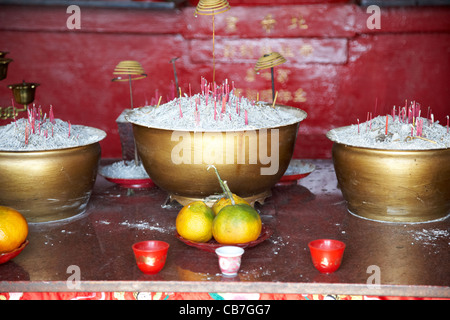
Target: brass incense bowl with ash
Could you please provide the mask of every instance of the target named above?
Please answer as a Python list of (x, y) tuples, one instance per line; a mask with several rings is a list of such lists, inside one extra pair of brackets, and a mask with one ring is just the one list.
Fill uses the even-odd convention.
[[(99, 142), (107, 135), (104, 131), (90, 127), (68, 124), (59, 120), (47, 121), (29, 119), (21, 119), (6, 126), (0, 127), (0, 133), (6, 140), (0, 146), (0, 205), (11, 207), (21, 212), (30, 223), (37, 223), (54, 221), (68, 218), (84, 213), (87, 207), (97, 175), (98, 166), (101, 155), (101, 148)], [(35, 131), (28, 126), (32, 123)], [(60, 137), (64, 144), (60, 145)], [(37, 123), (41, 124), (38, 131)], [(26, 121), (25, 133), (23, 128)], [(52, 143), (45, 146), (45, 142)]]
[[(334, 166), (339, 187), (347, 204), (349, 212), (361, 217), (378, 221), (408, 223), (433, 221), (444, 218), (450, 213), (450, 148), (434, 146), (433, 140), (426, 138), (426, 140), (412, 136), (402, 142), (408, 143), (412, 140), (420, 140), (424, 143), (432, 144), (434, 148), (417, 150), (392, 149), (356, 146), (345, 143), (336, 138), (338, 134), (344, 130), (357, 130), (349, 127), (336, 128), (328, 132), (327, 137), (333, 141), (332, 154)], [(440, 135), (445, 138), (447, 133), (442, 129)], [(360, 130), (365, 130), (363, 125)], [(379, 137), (380, 133), (375, 133)]]
[(53, 221), (68, 218), (85, 212), (95, 181), (101, 152), (99, 142), (90, 145), (58, 150), (21, 152), (0, 151), (0, 201), (1, 205), (12, 207), (20, 212), (26, 217), (27, 221), (32, 223)]
[[(155, 184), (169, 193), (170, 198), (184, 205), (195, 200), (202, 200), (208, 202), (209, 197), (223, 193), (214, 171), (206, 169), (212, 163), (220, 173), (222, 179), (226, 181), (232, 192), (244, 198), (253, 205), (255, 201), (262, 203), (271, 193), (271, 189), (279, 180), (287, 169), (293, 153), (300, 122), (308, 116), (303, 110), (286, 106), (276, 105), (277, 112), (283, 112), (287, 119), (284, 123), (262, 127), (252, 126), (252, 119), (257, 117), (248, 106), (243, 104), (241, 109), (238, 101), (232, 96), (215, 108), (211, 103), (205, 104), (205, 94), (190, 98), (193, 103), (183, 108), (179, 106), (180, 112), (170, 119), (173, 128), (157, 125), (145, 124), (142, 119), (148, 113), (153, 119), (166, 114), (171, 106), (147, 107), (132, 110), (125, 118), (132, 123), (137, 150), (144, 167)], [(211, 128), (200, 129), (200, 119), (211, 118), (209, 122), (216, 121)], [(233, 120), (242, 125), (237, 129), (230, 124), (227, 129), (221, 126), (224, 122)], [(254, 105), (253, 109), (264, 113), (266, 108), (272, 109), (272, 105)], [(181, 129), (183, 120), (188, 124), (191, 129)], [(178, 107), (178, 103), (175, 98), (174, 105)], [(192, 111), (192, 119), (188, 118)]]

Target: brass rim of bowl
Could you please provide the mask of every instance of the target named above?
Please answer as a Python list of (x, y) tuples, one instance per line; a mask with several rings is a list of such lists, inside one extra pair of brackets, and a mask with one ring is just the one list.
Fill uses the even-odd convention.
[(404, 153), (413, 152), (425, 152), (442, 150), (446, 150), (450, 149), (450, 148), (440, 148), (418, 149), (393, 149), (379, 148), (375, 148), (360, 146), (349, 144), (342, 142), (337, 141), (332, 137), (333, 133), (334, 132), (344, 130), (351, 127), (351, 124), (350, 126), (346, 126), (335, 128), (330, 130), (326, 133), (326, 137), (333, 142), (338, 144), (345, 145), (346, 147), (363, 149), (376, 151), (383, 152), (391, 152), (400, 154)]
[[(298, 113), (299, 117), (294, 119), (291, 121), (279, 125), (257, 128), (228, 129), (218, 130), (200, 130), (203, 132), (235, 132), (253, 130), (270, 129), (282, 127), (291, 125), (297, 123), (301, 122), (307, 118), (307, 113), (303, 110), (298, 108), (277, 104), (276, 106), (286, 109), (294, 113)], [(135, 125), (150, 128), (171, 131), (188, 132), (192, 132), (197, 130), (194, 129), (177, 129), (161, 128), (161, 127), (145, 125), (129, 119), (129, 114), (135, 112), (142, 108), (136, 108), (131, 110), (124, 116), (127, 121)], [(271, 104), (264, 102), (263, 105), (271, 108)]]
[(73, 146), (56, 148), (48, 149), (33, 149), (29, 150), (9, 149), (11, 150), (5, 149), (0, 149), (0, 153), (10, 152), (19, 153), (41, 152), (54, 151), (76, 148), (86, 146), (97, 143), (101, 141), (106, 138), (107, 135), (106, 132), (100, 129), (93, 127), (86, 126), (80, 125), (74, 125), (74, 127), (80, 127), (80, 126), (87, 129), (95, 131), (99, 136), (99, 138), (94, 141)]

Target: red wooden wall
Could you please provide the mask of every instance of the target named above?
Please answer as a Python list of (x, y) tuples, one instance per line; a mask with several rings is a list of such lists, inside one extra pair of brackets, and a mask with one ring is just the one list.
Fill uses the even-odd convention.
[[(442, 124), (450, 112), (450, 7), (399, 7), (381, 8), (380, 29), (369, 29), (365, 23), (371, 15), (365, 8), (346, 1), (309, 1), (313, 4), (295, 4), (303, 1), (230, 1), (231, 10), (215, 17), (216, 82), (220, 82), (227, 78), (246, 95), (271, 101), (271, 88), (269, 70), (255, 75), (253, 68), (258, 58), (269, 51), (278, 51), (287, 59), (286, 63), (275, 68), (275, 85), (278, 92), (277, 102), (301, 108), (308, 113), (308, 118), (302, 123), (294, 157), (302, 158), (327, 158), (331, 156), (331, 143), (325, 136), (326, 132), (335, 127), (356, 123), (356, 119), (365, 120), (367, 112), (385, 113), (394, 105), (403, 105), (406, 100), (416, 100), (426, 107), (430, 106), (435, 116)], [(128, 83), (112, 82), (114, 68), (120, 60), (138, 60), (149, 76), (145, 79), (133, 82), (133, 95), (135, 107), (162, 95), (164, 101), (173, 94), (174, 75), (170, 59), (179, 57), (176, 63), (180, 86), (183, 92), (187, 92), (190, 83), (193, 92), (199, 92), (201, 75), (212, 81), (212, 16), (194, 16), (193, 0), (191, 4), (178, 10), (159, 10), (94, 8), (81, 6), (81, 30), (69, 30), (65, 24), (69, 17), (64, 6), (24, 6), (0, 5), (0, 51), (9, 51), (8, 57), (14, 60), (9, 66), (7, 78), (0, 83), (0, 107), (11, 105), (12, 94), (7, 85), (24, 81), (41, 83), (37, 89), (35, 103), (45, 108), (52, 104), (57, 117), (72, 123), (94, 126), (105, 130), (109, 136), (102, 142), (102, 157), (121, 157), (121, 147), (115, 120), (124, 109), (130, 107)]]

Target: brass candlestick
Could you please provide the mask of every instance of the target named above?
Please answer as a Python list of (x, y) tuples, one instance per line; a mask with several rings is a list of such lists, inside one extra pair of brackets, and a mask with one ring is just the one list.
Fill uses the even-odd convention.
[[(36, 83), (27, 83), (24, 81), (21, 83), (9, 85), (8, 84), (8, 88), (12, 90), (15, 102), (24, 106), (22, 109), (15, 108), (14, 105), (2, 108), (0, 106), (0, 119), (15, 119), (19, 112), (27, 111), (27, 105), (33, 102), (35, 98), (35, 93), (36, 87), (40, 85)], [(14, 60), (5, 57), (9, 52), (0, 51), (0, 80), (6, 79), (8, 64)]]
[(12, 106), (6, 108), (2, 118), (4, 119), (11, 118), (15, 118), (19, 112), (27, 111), (27, 106), (33, 102), (35, 98), (35, 91), (38, 85), (40, 84), (36, 83), (28, 83), (24, 81), (21, 83), (9, 85), (8, 84), (8, 88), (12, 90), (14, 99), (16, 103), (23, 105), (23, 109), (19, 109)]
[[(0, 52), (0, 81), (6, 78), (7, 76), (8, 64), (14, 60), (5, 57), (8, 53), (9, 52), (1, 51)], [(0, 107), (0, 119), (5, 119), (12, 118), (14, 117), (13, 106), (9, 106), (4, 108)]]
[(212, 15), (213, 42), (213, 82), (215, 82), (215, 48), (214, 50), (215, 44), (215, 22), (214, 18), (216, 14), (224, 13), (230, 9), (230, 6), (227, 0), (200, 0), (196, 8), (195, 12), (195, 16), (200, 15)]
[(273, 53), (265, 54), (261, 57), (259, 59), (256, 64), (254, 69), (258, 74), (259, 70), (261, 70), (270, 68), (271, 70), (272, 92), (273, 102), (275, 99), (275, 95), (274, 74), (274, 67), (278, 65), (282, 64), (287, 61), (286, 60), (282, 55), (276, 52), (271, 52)]
[(0, 80), (6, 79), (7, 75), (8, 64), (14, 60), (5, 57), (8, 52), (0, 51)]
[[(0, 107), (0, 119), (13, 119), (17, 116), (19, 112), (26, 111), (27, 109), (27, 105), (34, 101), (36, 87), (40, 85), (36, 83), (27, 83), (24, 81), (19, 84), (8, 85), (8, 88), (12, 90), (13, 92), (14, 99), (16, 103), (24, 105), (23, 109), (18, 109), (13, 106), (4, 107)], [(0, 51), (0, 81), (7, 77), (7, 71), (9, 63), (13, 61), (13, 60), (5, 57), (9, 52)]]

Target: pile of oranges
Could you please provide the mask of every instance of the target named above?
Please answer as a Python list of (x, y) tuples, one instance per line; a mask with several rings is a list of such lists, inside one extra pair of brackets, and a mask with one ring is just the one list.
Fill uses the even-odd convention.
[(219, 243), (229, 245), (250, 242), (256, 240), (261, 233), (262, 227), (262, 223), (258, 212), (246, 201), (242, 198), (236, 195), (231, 193), (226, 183), (222, 181), (216, 169), (216, 173), (225, 195), (219, 199), (210, 207), (202, 201), (195, 201), (183, 207), (178, 214), (176, 220), (176, 229), (179, 235), (185, 239), (196, 242), (207, 242), (213, 238)]

